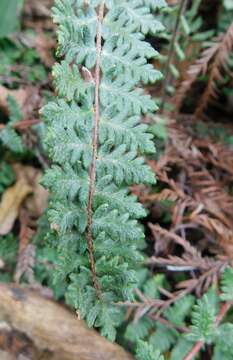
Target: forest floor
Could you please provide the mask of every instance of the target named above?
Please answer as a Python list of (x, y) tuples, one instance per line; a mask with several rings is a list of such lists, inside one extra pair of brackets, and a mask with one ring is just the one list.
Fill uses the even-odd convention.
[[(185, 294), (193, 293), (198, 297), (202, 294), (213, 284), (217, 283), (221, 270), (233, 261), (233, 129), (229, 110), (219, 117), (216, 108), (210, 109), (208, 119), (199, 119), (187, 114), (164, 114), (162, 122), (157, 115), (152, 126), (156, 136), (157, 156), (147, 160), (157, 176), (157, 184), (152, 188), (138, 186), (132, 187), (132, 192), (137, 195), (148, 211), (148, 215), (144, 222), (148, 246), (147, 250), (149, 257), (148, 263), (151, 273), (165, 274), (171, 285), (169, 291), (162, 289), (164, 296), (164, 309)], [(27, 288), (37, 292), (47, 298), (61, 298), (63, 289), (54, 288), (52, 282), (52, 270), (55, 262), (52, 253), (44, 246), (43, 217), (40, 221), (40, 231), (38, 237), (38, 222), (47, 206), (48, 193), (40, 184), (41, 176), (49, 163), (44, 153), (40, 140), (43, 133), (43, 126), (40, 122), (39, 110), (53, 95), (51, 68), (55, 60), (55, 49), (56, 43), (55, 28), (50, 18), (51, 0), (35, 1), (27, 0), (22, 14), (22, 30), (7, 38), (0, 39), (0, 131), (3, 131), (12, 115), (8, 96), (14, 97), (21, 110), (22, 120), (14, 127), (22, 140), (25, 151), (21, 154), (1, 147), (0, 162), (0, 283), (27, 284)], [(4, 325), (0, 312), (0, 359), (52, 359), (51, 353), (42, 355), (27, 336), (22, 334), (19, 328), (13, 330)], [(138, 310), (137, 315), (138, 320), (142, 315)], [(154, 89), (149, 90), (154, 93)]]

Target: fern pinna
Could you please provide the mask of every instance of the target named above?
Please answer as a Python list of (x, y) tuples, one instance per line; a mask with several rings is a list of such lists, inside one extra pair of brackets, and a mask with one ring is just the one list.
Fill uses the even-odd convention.
[(139, 122), (141, 115), (154, 112), (157, 106), (150, 96), (145, 94), (140, 85), (157, 81), (162, 75), (146, 61), (159, 55), (144, 38), (147, 33), (153, 34), (164, 29), (153, 13), (166, 4), (163, 0), (57, 0), (53, 9), (54, 22), (58, 24), (58, 55), (63, 57), (62, 61), (54, 66), (53, 71), (54, 82), (57, 94), (57, 99), (43, 108), (42, 113), (47, 125), (47, 134), (46, 145), (53, 164), (45, 175), (44, 184), (51, 192), (51, 202), (48, 214), (54, 246), (59, 250), (60, 256), (56, 280), (66, 284), (68, 302), (77, 308), (82, 318), (86, 318), (88, 325), (101, 328), (102, 334), (113, 340), (115, 336), (115, 329), (121, 320), (121, 310), (115, 305), (119, 301), (133, 299), (133, 290), (136, 285), (136, 269), (143, 259), (140, 250), (143, 246), (144, 232), (136, 220), (146, 215), (145, 211), (133, 196), (129, 195), (129, 185), (142, 183), (153, 184), (155, 180), (153, 173), (144, 161), (144, 153), (155, 153), (153, 138), (146, 125)]

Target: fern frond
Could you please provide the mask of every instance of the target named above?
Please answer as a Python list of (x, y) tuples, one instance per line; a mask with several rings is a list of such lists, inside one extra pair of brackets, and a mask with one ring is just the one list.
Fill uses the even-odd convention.
[(221, 289), (222, 291), (221, 298), (223, 301), (227, 301), (232, 302), (233, 300), (233, 270), (231, 267), (227, 267), (224, 271), (221, 278)]
[(53, 164), (44, 177), (44, 184), (52, 194), (48, 214), (51, 230), (50, 238), (59, 255), (59, 260), (56, 281), (65, 281), (67, 289), (66, 297), (69, 304), (77, 308), (81, 316), (87, 320), (89, 326), (100, 327), (102, 334), (114, 340), (116, 328), (122, 320), (120, 309), (113, 304), (120, 301), (134, 298), (133, 291), (137, 283), (136, 270), (143, 260), (140, 250), (144, 245), (144, 233), (137, 220), (147, 214), (135, 197), (129, 194), (129, 187), (136, 183), (155, 183), (155, 176), (144, 160), (144, 154), (155, 152), (152, 135), (145, 124), (140, 123), (141, 116), (156, 110), (157, 106), (150, 96), (144, 93), (142, 85), (160, 78), (161, 74), (146, 61), (159, 55), (145, 39), (146, 34), (154, 34), (164, 29), (153, 12), (164, 6), (164, 1), (136, 0), (132, 1), (120, 0), (92, 0), (87, 2), (83, 0), (56, 0), (53, 10), (54, 21), (58, 24), (58, 55), (64, 57), (60, 64), (54, 64), (53, 75), (57, 98), (43, 108), (42, 113), (47, 126), (46, 146)]
[(215, 309), (211, 305), (206, 295), (204, 295), (203, 298), (198, 300), (194, 308), (192, 315), (192, 320), (191, 333), (187, 334), (187, 338), (192, 341), (202, 341), (208, 344), (212, 342), (214, 337), (216, 333), (215, 324)]
[(166, 8), (167, 4), (165, 0), (143, 0), (143, 1), (145, 5), (150, 7), (153, 11), (160, 9)]
[(188, 316), (193, 305), (195, 300), (193, 296), (191, 295), (187, 295), (183, 298), (182, 298), (175, 303), (172, 307), (168, 308), (165, 314), (166, 317), (169, 321), (177, 326), (183, 326), (185, 325), (184, 321), (186, 317), (187, 316)]
[(139, 360), (164, 360), (164, 356), (160, 355), (159, 351), (156, 351), (153, 347), (153, 346), (143, 341), (139, 341), (138, 344), (136, 354), (136, 359)]

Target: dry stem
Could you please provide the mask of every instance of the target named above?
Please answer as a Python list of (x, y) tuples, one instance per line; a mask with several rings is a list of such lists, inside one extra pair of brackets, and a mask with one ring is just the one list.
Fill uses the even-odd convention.
[(100, 299), (101, 295), (100, 286), (97, 279), (96, 271), (95, 266), (94, 251), (93, 242), (92, 227), (93, 219), (92, 220), (93, 212), (93, 200), (95, 188), (96, 176), (96, 165), (98, 149), (98, 135), (99, 131), (100, 111), (99, 91), (100, 85), (100, 64), (102, 47), (101, 43), (102, 35), (101, 37), (102, 28), (102, 24), (104, 13), (104, 1), (102, 1), (99, 10), (97, 25), (96, 50), (96, 54), (95, 81), (95, 114), (93, 132), (93, 144), (92, 163), (91, 163), (89, 176), (90, 182), (88, 199), (87, 212), (87, 243), (88, 249), (93, 282), (97, 295)]

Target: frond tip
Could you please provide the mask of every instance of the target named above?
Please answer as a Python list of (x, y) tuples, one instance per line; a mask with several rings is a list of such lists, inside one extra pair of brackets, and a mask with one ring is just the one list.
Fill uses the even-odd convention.
[(207, 295), (204, 295), (203, 298), (198, 300), (196, 305), (194, 305), (194, 309), (192, 315), (192, 320), (191, 333), (187, 335), (188, 339), (194, 341), (202, 341), (206, 343), (211, 343), (216, 333), (215, 322), (215, 310), (209, 301)]

